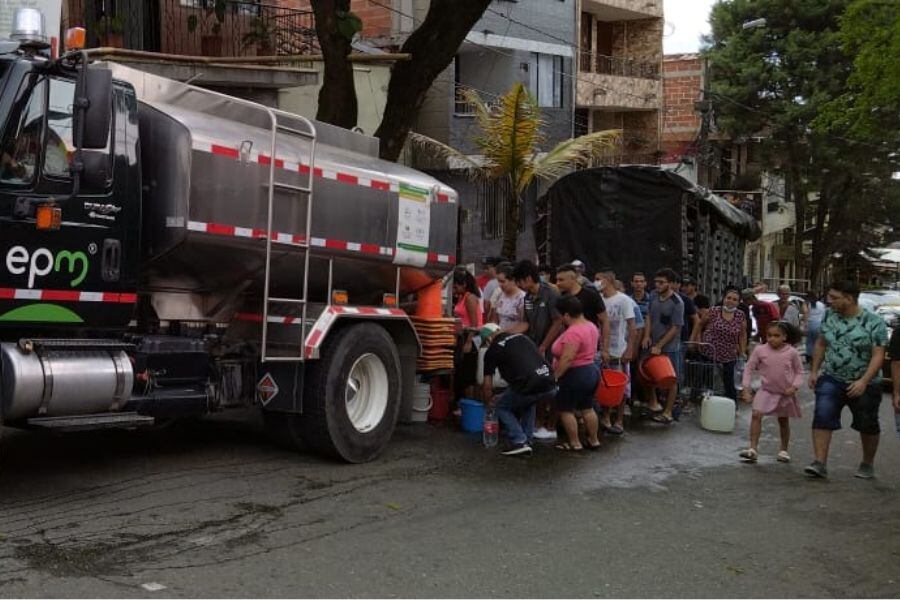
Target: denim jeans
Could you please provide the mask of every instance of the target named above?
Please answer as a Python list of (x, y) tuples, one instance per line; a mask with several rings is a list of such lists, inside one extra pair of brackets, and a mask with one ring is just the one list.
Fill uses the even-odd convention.
[(511, 389), (507, 389), (499, 398), (496, 404), (498, 419), (506, 430), (509, 441), (513, 444), (521, 444), (531, 442), (533, 435), (535, 421), (536, 405), (538, 401), (554, 395), (555, 391), (532, 395), (525, 395), (517, 393)]
[(849, 407), (852, 415), (851, 427), (862, 434), (875, 435), (880, 434), (879, 413), (879, 407), (882, 400), (880, 382), (869, 384), (861, 396), (851, 399), (847, 394), (848, 383), (823, 373), (819, 376), (815, 390), (815, 408), (812, 429), (833, 430), (841, 429), (841, 414), (844, 406)]

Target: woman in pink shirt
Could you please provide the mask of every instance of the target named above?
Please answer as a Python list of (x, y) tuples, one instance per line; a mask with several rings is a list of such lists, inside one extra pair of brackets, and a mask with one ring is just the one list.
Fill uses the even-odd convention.
[(745, 402), (751, 402), (751, 375), (754, 370), (758, 371), (762, 378), (762, 385), (752, 399), (753, 407), (750, 435), (750, 447), (740, 452), (740, 457), (747, 462), (756, 462), (758, 457), (758, 444), (761, 433), (763, 415), (774, 415), (778, 417), (781, 441), (781, 448), (777, 456), (778, 462), (790, 462), (788, 448), (790, 437), (789, 418), (799, 418), (801, 413), (797, 396), (797, 392), (804, 378), (800, 356), (793, 346), (799, 341), (801, 334), (796, 328), (783, 321), (775, 321), (770, 323), (766, 332), (767, 343), (758, 345), (754, 350), (743, 373), (743, 397)]
[(588, 447), (593, 450), (600, 447), (598, 436), (598, 419), (593, 407), (594, 394), (599, 378), (599, 371), (594, 359), (598, 345), (599, 331), (595, 325), (584, 318), (581, 302), (575, 296), (563, 296), (557, 302), (557, 307), (567, 328), (552, 345), (554, 375), (559, 385), (556, 401), (560, 419), (570, 441), (557, 444), (556, 448), (560, 450), (579, 451), (583, 449), (578, 433), (578, 428), (575, 412), (580, 412), (584, 422), (588, 440)]
[(483, 324), (483, 313), (480, 294), (473, 275), (464, 269), (457, 269), (453, 275), (454, 316), (460, 320), (462, 327), (458, 333), (454, 364), (455, 375), (454, 379), (456, 400), (465, 397), (473, 397), (475, 389), (477, 370), (477, 350), (474, 346), (473, 341), (476, 332)]

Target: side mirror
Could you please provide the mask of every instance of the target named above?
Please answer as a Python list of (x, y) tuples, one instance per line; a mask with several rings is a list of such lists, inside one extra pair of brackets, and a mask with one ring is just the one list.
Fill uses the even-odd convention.
[(90, 151), (86, 151), (82, 153), (82, 160), (84, 168), (82, 172), (82, 179), (87, 189), (92, 191), (101, 190), (105, 190), (109, 185), (111, 178), (111, 162), (110, 157), (106, 152)]
[(82, 97), (88, 101), (88, 108), (84, 114), (83, 133), (83, 149), (105, 149), (108, 142), (111, 123), (112, 87), (112, 72), (107, 69), (88, 65), (84, 65), (85, 73), (85, 88), (82, 92)]

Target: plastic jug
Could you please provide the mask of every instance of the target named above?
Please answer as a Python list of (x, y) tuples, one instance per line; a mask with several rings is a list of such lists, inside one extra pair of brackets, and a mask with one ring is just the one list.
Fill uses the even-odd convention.
[(703, 428), (712, 431), (731, 433), (735, 426), (736, 405), (733, 399), (720, 396), (707, 396), (702, 402), (700, 419), (700, 423)]

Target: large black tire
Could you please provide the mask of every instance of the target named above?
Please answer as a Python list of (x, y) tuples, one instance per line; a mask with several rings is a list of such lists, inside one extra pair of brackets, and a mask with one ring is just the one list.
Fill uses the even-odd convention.
[[(304, 390), (303, 413), (296, 421), (290, 418), (289, 432), (290, 438), (300, 437), (307, 446), (318, 453), (353, 463), (372, 461), (384, 450), (395, 428), (401, 404), (401, 376), (400, 361), (395, 343), (385, 329), (374, 323), (360, 323), (342, 328), (326, 341), (319, 361), (307, 365), (308, 371)], [(356, 414), (356, 418), (363, 431), (352, 421), (348, 405), (348, 383), (354, 365), (372, 365), (382, 385), (372, 385), (369, 389), (386, 391), (386, 394), (375, 394), (377, 402), (369, 406), (385, 406), (379, 419), (380, 407), (373, 410), (374, 416), (367, 420)]]

